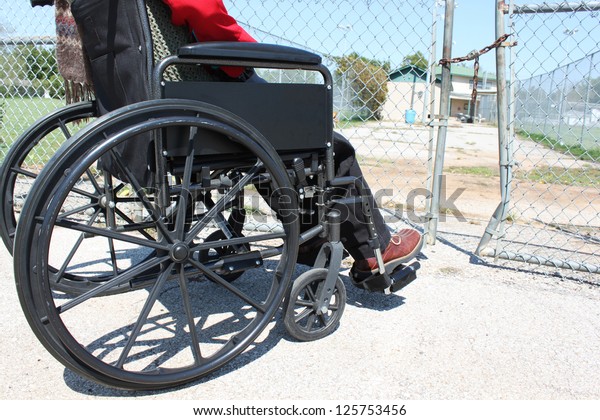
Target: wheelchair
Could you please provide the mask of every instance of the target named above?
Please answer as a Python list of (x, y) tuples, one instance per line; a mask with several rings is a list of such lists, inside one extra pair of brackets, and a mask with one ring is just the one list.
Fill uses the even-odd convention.
[[(311, 341), (330, 335), (339, 326), (346, 302), (346, 289), (339, 275), (344, 253), (340, 238), (341, 213), (331, 207), (337, 203), (360, 206), (370, 227), (371, 243), (380, 264), (382, 258), (368, 200), (357, 197), (338, 197), (336, 189), (352, 186), (363, 192), (362, 179), (334, 176), (334, 150), (332, 77), (318, 55), (295, 48), (263, 44), (201, 43), (183, 45), (162, 57), (156, 57), (156, 30), (144, 24), (155, 56), (148, 79), (149, 99), (122, 106), (101, 116), (96, 101), (70, 105), (39, 120), (14, 143), (1, 168), (4, 203), (0, 220), (2, 237), (13, 258), (18, 296), (29, 325), (45, 348), (68, 369), (102, 384), (122, 389), (147, 390), (179, 386), (207, 375), (264, 341), (280, 308), (286, 332), (299, 341)], [(171, 77), (170, 73), (216, 66), (304, 70), (320, 74), (321, 84), (253, 84)], [(24, 163), (36, 144), (57, 131), (66, 139), (39, 174), (26, 171)], [(394, 279), (382, 269), (370, 282), (370, 290), (395, 291), (414, 279), (418, 264), (400, 267)], [(312, 267), (294, 279), (299, 246), (317, 239), (322, 243)], [(137, 0), (145, 23), (166, 13), (161, 0)], [(22, 210), (16, 208), (15, 195), (27, 194)], [(315, 223), (301, 231), (301, 220), (309, 218)], [(66, 127), (78, 122), (76, 133)], [(28, 182), (23, 193), (22, 179)]]

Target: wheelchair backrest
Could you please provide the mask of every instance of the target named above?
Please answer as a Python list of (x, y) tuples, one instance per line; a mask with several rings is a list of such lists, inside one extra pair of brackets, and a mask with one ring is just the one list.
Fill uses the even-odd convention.
[(254, 126), (280, 151), (324, 149), (332, 137), (331, 86), (300, 84), (256, 84), (219, 81), (199, 65), (173, 65), (165, 69), (160, 83), (164, 87), (159, 89), (153, 75), (157, 63), (166, 57), (177, 55), (178, 49), (190, 41), (186, 28), (171, 25), (169, 8), (160, 0), (76, 0), (72, 5), (72, 12), (80, 28), (83, 43), (89, 56), (96, 96), (101, 114), (130, 104), (150, 99), (159, 91), (162, 97), (192, 99), (210, 103), (229, 110)]

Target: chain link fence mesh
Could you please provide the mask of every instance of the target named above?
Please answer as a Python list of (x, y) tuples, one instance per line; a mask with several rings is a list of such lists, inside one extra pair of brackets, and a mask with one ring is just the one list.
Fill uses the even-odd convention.
[[(379, 202), (397, 217), (416, 225), (425, 224), (431, 190), (437, 126), (429, 124), (439, 112), (440, 72), (436, 72), (437, 26), (441, 29), (444, 2), (428, 0), (406, 2), (382, 0), (302, 0), (266, 1), (237, 0), (225, 2), (230, 13), (259, 41), (293, 46), (319, 53), (334, 75), (334, 118), (336, 129), (353, 143), (370, 186)], [(510, 207), (500, 229), (495, 255), (592, 271), (599, 267), (599, 176), (598, 151), (599, 88), (598, 2), (581, 2), (566, 12), (543, 2), (544, 11), (523, 6), (520, 13), (511, 13), (509, 30), (520, 43), (511, 49), (513, 56), (510, 78), (514, 99), (510, 104), (514, 176), (510, 181), (511, 188)], [(27, 5), (5, 2), (0, 7), (0, 160), (4, 159), (12, 143), (37, 119), (64, 105), (62, 82), (56, 71), (54, 14), (51, 7), (31, 8)], [(38, 144), (27, 164), (27, 170), (38, 172), (65, 137), (58, 132)], [(270, 82), (313, 81), (314, 75), (301, 72), (261, 70), (261, 75)], [(481, 96), (477, 112), (482, 119), (493, 124), (496, 117), (496, 97), (492, 88), (491, 94)], [(459, 134), (449, 147), (466, 154), (474, 146)], [(480, 75), (480, 88), (484, 91), (493, 85), (493, 75), (489, 81)], [(454, 83), (453, 100), (462, 105), (459, 84)], [(472, 175), (456, 175), (452, 166), (446, 173), (450, 180), (460, 177), (464, 180)], [(82, 124), (76, 123), (67, 128), (71, 133)], [(469, 208), (459, 207), (469, 219)], [(452, 105), (450, 112), (453, 118), (457, 112)], [(513, 11), (519, 12), (519, 6), (511, 5)], [(452, 118), (451, 125), (462, 124)]]
[(565, 3), (512, 6), (509, 20), (510, 30), (518, 44), (511, 49), (510, 72), (511, 103), (510, 138), (512, 155), (507, 158), (512, 165), (511, 194), (495, 250), (487, 250), (492, 254), (509, 259), (598, 273), (600, 268), (600, 47), (597, 41), (600, 37), (599, 2)]
[[(54, 22), (48, 12), (50, 8), (29, 8), (29, 2), (3, 2), (0, 6), (0, 95), (0, 158), (3, 159), (8, 149), (17, 137), (39, 118), (64, 104), (62, 81), (56, 70), (56, 59), (54, 53), (55, 40), (53, 35), (54, 31)], [(54, 149), (49, 146), (39, 150), (36, 161), (41, 165), (53, 154)], [(14, 13), (18, 9), (28, 8), (27, 13)], [(23, 31), (18, 28), (28, 28)]]
[[(432, 89), (425, 77), (414, 84), (390, 82), (389, 75), (395, 70), (403, 67), (411, 57), (418, 56), (426, 60), (418, 64), (426, 70), (432, 62), (434, 21), (439, 5), (433, 0), (405, 2), (380, 0), (294, 1), (271, 1), (257, 2), (243, 0), (228, 3), (229, 10), (251, 34), (261, 42), (290, 45), (310, 50), (322, 56), (334, 77), (334, 118), (337, 131), (350, 140), (355, 147), (364, 172), (371, 188), (382, 204), (398, 214), (405, 214), (408, 207), (424, 211), (426, 206), (425, 194), (412, 199), (410, 192), (420, 188), (429, 188), (431, 152), (427, 152), (433, 139), (433, 132), (427, 125), (430, 112)], [(280, 81), (282, 75), (262, 73), (267, 80)]]
[[(434, 88), (427, 81), (428, 66), (435, 62), (435, 19), (444, 5), (432, 0), (405, 2), (378, 0), (349, 0), (261, 1), (240, 0), (225, 3), (230, 13), (260, 42), (289, 45), (319, 53), (334, 75), (334, 116), (336, 129), (353, 143), (371, 188), (384, 206), (400, 214), (408, 208), (426, 212), (426, 194), (413, 195), (410, 203), (406, 204), (412, 190), (429, 188), (434, 130), (428, 126)], [(5, 2), (2, 6), (2, 20), (0, 77), (3, 81), (0, 102), (3, 111), (0, 148), (0, 159), (3, 159), (14, 140), (36, 120), (63, 105), (60, 77), (57, 73), (54, 55), (54, 27), (52, 7), (31, 8), (27, 5)], [(425, 75), (413, 84), (390, 82), (388, 75), (409, 62), (423, 69)], [(262, 71), (261, 75), (270, 81), (311, 80), (312, 75), (289, 72)], [(56, 150), (59, 140), (38, 147), (32, 170), (38, 170)], [(8, 16), (17, 16), (24, 21), (10, 23)]]

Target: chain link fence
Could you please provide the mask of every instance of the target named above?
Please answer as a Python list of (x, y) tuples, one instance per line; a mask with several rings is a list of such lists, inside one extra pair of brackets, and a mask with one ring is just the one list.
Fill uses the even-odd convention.
[[(382, 0), (315, 0), (263, 1), (238, 0), (225, 2), (230, 14), (260, 42), (289, 45), (319, 53), (334, 75), (334, 118), (337, 130), (353, 143), (368, 181), (378, 200), (393, 213), (407, 219), (406, 210), (426, 213), (428, 202), (427, 194), (410, 194), (416, 190), (430, 190), (434, 144), (434, 127), (428, 125), (440, 90), (431, 74), (435, 69), (437, 28), (443, 9), (443, 2), (428, 0), (405, 2)], [(0, 131), (0, 160), (4, 158), (11, 145), (35, 120), (64, 105), (63, 94), (54, 56), (55, 42), (53, 7), (31, 7), (27, 4), (3, 2), (2, 7), (2, 24), (0, 42), (0, 64), (2, 124)], [(38, 145), (29, 170), (38, 171), (62, 141), (56, 138)], [(408, 65), (421, 69), (421, 77), (411, 83), (390, 81), (389, 75)], [(262, 76), (272, 82), (309, 77), (263, 71)], [(420, 223), (419, 217), (411, 217), (409, 222)]]
[[(600, 2), (559, 3), (517, 6), (511, 2), (509, 10), (499, 9), (499, 13), (508, 12), (509, 30), (517, 44), (511, 48), (510, 70), (509, 124), (505, 148), (507, 154), (500, 159), (507, 177), (503, 200), (479, 246), (480, 252), (502, 258), (596, 273), (600, 272), (600, 54), (598, 41), (600, 37)], [(492, 237), (497, 240), (495, 245), (489, 241)]]

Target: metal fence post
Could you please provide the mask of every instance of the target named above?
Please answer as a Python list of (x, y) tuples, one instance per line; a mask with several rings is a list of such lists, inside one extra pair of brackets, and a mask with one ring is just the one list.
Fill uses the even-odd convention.
[[(439, 125), (432, 183), (431, 198), (427, 215), (428, 221), (426, 228), (427, 242), (430, 244), (435, 244), (439, 214), (440, 201), (442, 186), (442, 179), (444, 160), (445, 148), (450, 108), (450, 98), (451, 82), (450, 63), (445, 60), (442, 69), (442, 78), (440, 100), (440, 112), (438, 125)], [(442, 58), (448, 60), (451, 58), (452, 48), (454, 9), (455, 5), (453, 0), (446, 0), (445, 13), (443, 51)]]
[[(436, 89), (436, 65), (437, 26), (438, 12), (438, 3), (437, 0), (433, 3), (432, 22), (432, 47), (430, 51), (429, 66), (427, 71), (428, 89), (425, 93), (430, 95), (429, 99), (424, 101), (423, 123), (427, 117), (429, 121), (429, 133), (427, 161), (427, 177), (426, 182), (427, 190), (431, 192), (433, 188), (433, 170), (434, 156), (433, 158), (435, 135), (435, 127), (433, 123), (435, 118), (436, 100), (435, 87)], [(425, 207), (430, 215), (431, 201), (431, 193), (426, 198)], [(427, 116), (426, 108), (429, 114)], [(429, 227), (425, 226), (426, 230)]]
[[(476, 254), (481, 255), (493, 256), (496, 253), (486, 249), (485, 253), (482, 252), (486, 247), (493, 235), (502, 238), (502, 231), (507, 212), (510, 199), (510, 185), (512, 178), (512, 156), (509, 135), (508, 108), (509, 109), (507, 84), (506, 79), (506, 58), (505, 45), (500, 45), (496, 50), (497, 94), (498, 122), (499, 155), (500, 175), (501, 201), (497, 207), (490, 220), (475, 252)], [(504, 34), (505, 28), (504, 15), (507, 11), (507, 7), (504, 0), (497, 1), (496, 16), (496, 38)]]

